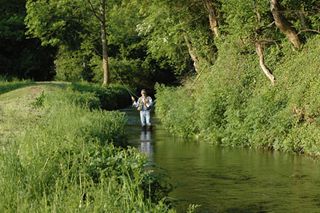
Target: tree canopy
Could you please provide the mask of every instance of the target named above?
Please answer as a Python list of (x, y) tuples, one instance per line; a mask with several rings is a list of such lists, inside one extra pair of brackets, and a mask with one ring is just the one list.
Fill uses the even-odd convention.
[[(264, 58), (268, 52), (276, 49), (276, 54), (281, 55), (281, 47), (288, 42), (296, 49), (302, 48), (304, 43), (313, 36), (319, 34), (320, 24), (320, 6), (317, 0), (273, 0), (267, 1), (247, 0), (180, 0), (176, 1), (162, 0), (137, 0), (105, 1), (105, 13), (100, 14), (102, 1), (94, 0), (33, 0), (19, 1), (2, 1), (0, 20), (1, 55), (0, 60), (0, 67), (2, 73), (20, 77), (29, 77), (39, 79), (51, 79), (55, 73), (55, 78), (59, 80), (76, 81), (83, 80), (95, 82), (102, 82), (103, 77), (102, 66), (102, 58), (106, 58), (111, 82), (121, 81), (139, 87), (152, 87), (155, 82), (173, 82), (184, 76), (195, 75), (209, 70), (219, 56), (219, 49), (223, 47), (225, 43), (232, 43), (238, 48), (240, 53), (256, 54), (263, 72), (272, 80), (268, 74), (272, 75), (272, 71), (265, 62)], [(101, 20), (102, 16), (105, 20), (105, 44), (103, 46)], [(40, 65), (34, 61), (41, 61)], [(22, 63), (13, 63), (17, 60)], [(18, 50), (22, 46), (23, 51)]]

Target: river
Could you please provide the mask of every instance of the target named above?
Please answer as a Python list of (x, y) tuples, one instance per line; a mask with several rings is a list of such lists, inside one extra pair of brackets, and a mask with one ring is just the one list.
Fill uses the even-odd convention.
[(138, 112), (130, 110), (125, 110), (128, 116), (128, 123), (127, 128), (129, 144), (137, 148), (148, 155), (149, 160), (165, 170), (171, 178), (171, 182), (175, 187), (169, 196), (178, 200), (176, 208), (180, 212), (185, 212), (189, 204), (198, 204), (197, 212), (309, 212), (320, 212), (320, 161), (293, 154), (241, 148), (226, 148), (204, 142), (192, 141), (172, 136), (157, 122), (152, 132), (144, 132), (140, 130)]

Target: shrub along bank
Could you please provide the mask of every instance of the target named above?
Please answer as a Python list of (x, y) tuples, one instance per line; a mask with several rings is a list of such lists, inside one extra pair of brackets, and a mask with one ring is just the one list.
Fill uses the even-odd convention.
[[(30, 91), (39, 91), (32, 101), (20, 99), (19, 100), (28, 105), (24, 108), (26, 113), (33, 114), (33, 120), (24, 123), (25, 131), (15, 134), (8, 143), (3, 144), (0, 153), (0, 195), (0, 212), (140, 212), (166, 212), (170, 211), (163, 201), (166, 192), (165, 187), (153, 173), (145, 168), (147, 162), (146, 157), (133, 149), (124, 149), (117, 146), (123, 142), (124, 136), (125, 115), (119, 112), (103, 111), (94, 108), (99, 107), (99, 102), (94, 93), (76, 92), (71, 89), (58, 89), (48, 85), (31, 87)], [(6, 102), (11, 94), (6, 93)]]
[(100, 103), (99, 104), (100, 108), (106, 110), (111, 110), (124, 108), (130, 105), (131, 103), (131, 99), (126, 86), (122, 85), (112, 85), (107, 87), (103, 87), (97, 84), (83, 83), (72, 83), (71, 87), (73, 91), (77, 91), (86, 95), (86, 94), (93, 93), (95, 97), (99, 99)]
[(245, 54), (226, 42), (219, 47), (219, 57), (214, 65), (209, 71), (202, 73), (197, 81), (190, 80), (186, 85), (177, 88), (157, 87), (157, 103), (156, 112), (159, 118), (172, 133), (182, 135), (196, 135), (219, 144), (229, 146), (261, 147), (278, 150), (291, 151), (313, 155), (320, 155), (320, 146), (319, 142), (320, 134), (320, 103), (319, 88), (320, 62), (319, 58), (320, 46), (320, 36), (309, 40), (302, 51), (294, 51), (285, 45), (281, 51), (270, 48), (266, 54), (266, 63), (272, 69), (276, 79), (275, 87), (271, 85), (259, 69), (259, 65), (255, 54)]

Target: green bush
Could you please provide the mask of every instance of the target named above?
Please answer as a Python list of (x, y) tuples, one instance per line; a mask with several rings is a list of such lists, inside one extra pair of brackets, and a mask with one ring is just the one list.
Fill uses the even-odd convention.
[(156, 86), (157, 92), (156, 96), (157, 100), (155, 109), (157, 115), (171, 133), (175, 133), (186, 136), (190, 133), (192, 133), (195, 131), (195, 127), (194, 123), (195, 119), (193, 112), (192, 114), (194, 108), (193, 103), (193, 99), (190, 95), (189, 91), (181, 87), (177, 88), (170, 87), (166, 87), (159, 85)]
[(69, 96), (68, 99), (71, 103), (93, 110), (94, 109), (99, 109), (101, 106), (100, 100), (96, 95), (95, 93), (89, 92), (78, 92), (74, 91), (73, 93), (69, 93), (68, 96)]
[(65, 48), (60, 48), (56, 58), (54, 62), (56, 74), (55, 79), (61, 81), (66, 81), (75, 82), (85, 80), (90, 80), (90, 77), (88, 77), (89, 70), (86, 69), (85, 64), (86, 63), (85, 59), (86, 57), (84, 53), (80, 51), (74, 51), (68, 50)]
[(159, 87), (157, 91), (157, 114), (166, 127), (170, 128), (173, 133), (183, 135), (198, 135), (213, 142), (228, 146), (242, 146), (259, 147), (319, 155), (320, 148), (318, 144), (320, 117), (320, 99), (318, 93), (320, 85), (318, 80), (320, 63), (319, 59), (320, 43), (320, 36), (310, 39), (301, 52), (293, 52), (291, 48), (282, 48), (282, 57), (278, 50), (271, 49), (266, 54), (266, 63), (269, 63), (276, 77), (276, 85), (272, 86), (260, 70), (257, 57), (254, 53), (245, 53), (228, 43), (219, 44), (219, 57), (211, 69), (201, 75), (197, 82), (192, 81), (182, 88), (167, 88)]
[(103, 86), (97, 84), (83, 83), (73, 83), (71, 86), (72, 90), (77, 91), (84, 94), (89, 93), (91, 93), (95, 95), (100, 101), (100, 109), (111, 110), (123, 108), (124, 108), (130, 105), (131, 101), (130, 94), (128, 93), (128, 89), (123, 85), (111, 85), (107, 87), (103, 87)]

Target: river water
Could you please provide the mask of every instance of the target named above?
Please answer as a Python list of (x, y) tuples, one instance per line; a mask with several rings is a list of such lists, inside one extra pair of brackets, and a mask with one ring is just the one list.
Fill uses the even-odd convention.
[(138, 112), (130, 110), (126, 110), (128, 118), (127, 130), (130, 144), (148, 155), (149, 160), (165, 170), (171, 178), (170, 181), (175, 187), (170, 196), (178, 201), (176, 207), (179, 212), (185, 212), (189, 204), (198, 204), (197, 212), (312, 212), (320, 212), (320, 161), (314, 160), (307, 157), (284, 153), (249, 149), (220, 147), (209, 143), (192, 141), (172, 136), (157, 122), (152, 132), (144, 132), (140, 130)]

